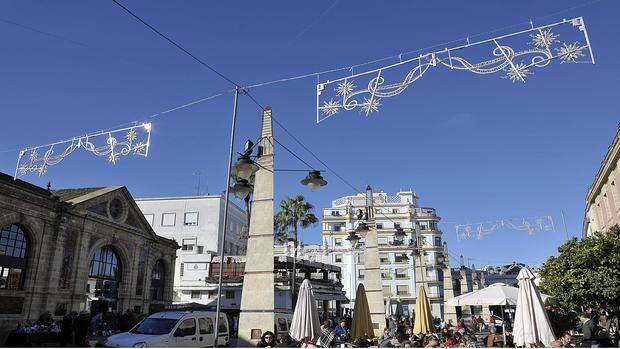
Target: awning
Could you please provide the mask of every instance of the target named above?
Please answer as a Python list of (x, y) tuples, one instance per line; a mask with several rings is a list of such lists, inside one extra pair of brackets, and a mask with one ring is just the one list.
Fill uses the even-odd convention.
[(314, 292), (314, 296), (315, 300), (341, 301), (344, 304), (348, 304), (349, 300), (346, 296), (342, 294), (324, 293)]

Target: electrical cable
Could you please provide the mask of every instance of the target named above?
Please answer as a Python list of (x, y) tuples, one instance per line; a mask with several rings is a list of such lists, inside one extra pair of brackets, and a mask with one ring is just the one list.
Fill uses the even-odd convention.
[[(192, 106), (221, 96), (231, 92), (235, 89), (231, 89), (213, 95), (188, 102), (181, 105), (158, 112), (145, 117), (145, 119), (154, 119), (162, 116), (169, 113)], [(136, 125), (144, 122), (140, 120), (135, 120), (133, 121), (124, 123), (109, 127), (99, 130), (87, 133), (83, 133), (83, 135), (111, 131), (115, 129), (125, 127), (131, 125)], [(59, 143), (69, 142), (78, 137), (69, 138), (55, 142), (36, 146), (37, 147), (44, 147)], [(0, 153), (4, 153), (20, 151), (25, 148), (16, 148), (12, 149), (0, 150)]]
[(235, 86), (240, 86), (238, 84), (202, 60), (197, 57), (189, 51), (184, 48), (179, 44), (164, 34), (137, 15), (116, 0), (111, 0), (116, 4), (133, 17), (139, 21), (161, 37), (179, 49), (192, 58), (197, 62), (230, 83)]

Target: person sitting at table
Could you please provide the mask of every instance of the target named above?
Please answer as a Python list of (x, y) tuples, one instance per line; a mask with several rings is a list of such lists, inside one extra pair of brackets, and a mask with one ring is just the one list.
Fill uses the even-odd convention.
[(496, 333), (496, 329), (492, 329), (490, 334), (486, 337), (485, 342), (486, 347), (503, 347), (503, 337), (500, 335)]
[(550, 347), (561, 347), (566, 348), (575, 347), (572, 343), (572, 337), (569, 331), (566, 331), (562, 333), (562, 335), (555, 341), (551, 342)]

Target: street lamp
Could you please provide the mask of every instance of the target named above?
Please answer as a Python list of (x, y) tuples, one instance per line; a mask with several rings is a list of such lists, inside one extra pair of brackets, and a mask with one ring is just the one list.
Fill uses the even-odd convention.
[(234, 195), (237, 199), (244, 200), (250, 195), (253, 189), (253, 186), (249, 184), (248, 180), (240, 178), (239, 178), (232, 188), (231, 188)]
[(406, 234), (403, 228), (399, 227), (397, 227), (395, 232), (394, 235), (394, 240), (397, 244), (402, 245)]
[(352, 249), (358, 248), (357, 247), (359, 243), (360, 239), (360, 237), (356, 234), (356, 230), (352, 230), (348, 232), (348, 236), (346, 239), (350, 244)]
[(319, 188), (326, 185), (328, 183), (323, 178), (318, 170), (311, 170), (308, 175), (304, 179), (300, 181), (303, 185), (307, 186), (309, 190), (313, 192), (317, 190)]
[(254, 144), (251, 140), (247, 140), (244, 149), (244, 153), (239, 156), (237, 161), (234, 165), (232, 169), (233, 173), (235, 173), (239, 179), (243, 179), (249, 181), (252, 175), (258, 171), (259, 167), (254, 161), (250, 159), (250, 154), (251, 156), (253, 150)]

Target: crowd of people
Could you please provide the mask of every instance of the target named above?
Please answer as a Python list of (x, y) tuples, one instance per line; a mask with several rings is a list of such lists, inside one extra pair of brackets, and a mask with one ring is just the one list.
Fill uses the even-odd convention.
[(50, 344), (57, 344), (62, 347), (92, 347), (91, 340), (101, 337), (106, 337), (116, 333), (129, 331), (133, 326), (137, 324), (143, 315), (136, 314), (128, 310), (123, 313), (104, 312), (91, 317), (91, 313), (86, 311), (78, 312), (72, 312), (63, 316), (62, 320), (58, 321), (54, 321), (51, 313), (47, 312), (41, 315), (38, 320), (34, 323), (27, 319), (24, 323), (18, 322), (14, 333), (19, 336), (9, 336), (8, 342), (9, 346), (22, 346), (25, 344), (39, 345)]
[[(345, 346), (358, 347), (397, 347), (407, 348), (424, 347), (428, 348), (443, 347), (503, 347), (503, 335), (496, 333), (495, 320), (492, 316), (489, 320), (490, 327), (483, 326), (481, 317), (473, 317), (466, 327), (464, 319), (459, 319), (457, 327), (438, 319), (434, 323), (436, 333), (426, 335), (413, 333), (413, 324), (410, 318), (393, 316), (386, 320), (387, 325), (380, 336), (373, 338), (353, 338), (351, 331), (352, 319), (349, 313), (345, 313), (343, 317), (332, 320), (325, 320), (322, 325), (320, 337), (314, 341), (304, 342), (298, 342), (294, 340), (287, 334), (281, 334), (277, 336), (272, 332), (268, 331), (264, 333), (257, 347), (265, 348), (278, 347), (318, 347), (329, 348)], [(482, 337), (476, 335), (472, 332), (489, 329), (489, 334)]]
[[(323, 321), (321, 336), (314, 341), (301, 343), (294, 340), (287, 334), (281, 334), (277, 336), (271, 332), (265, 332), (257, 347), (316, 347), (329, 348), (345, 346), (350, 347), (394, 347), (407, 348), (424, 347), (428, 348), (441, 347), (449, 348), (468, 347), (513, 347), (512, 324), (492, 314), (486, 321), (480, 316), (473, 316), (466, 318), (459, 318), (455, 324), (438, 319), (433, 322), (435, 333), (426, 335), (413, 333), (413, 323), (409, 317), (399, 317), (393, 316), (386, 320), (386, 326), (381, 334), (377, 337), (369, 339), (363, 338), (353, 338), (351, 332), (351, 325), (352, 319), (349, 313), (345, 313), (344, 317)], [(612, 317), (605, 311), (591, 311), (579, 314), (579, 322), (569, 326), (574, 329), (560, 332), (557, 340), (551, 343), (551, 347), (563, 347), (618, 346), (618, 342), (613, 340), (611, 333), (618, 333), (618, 316)]]

